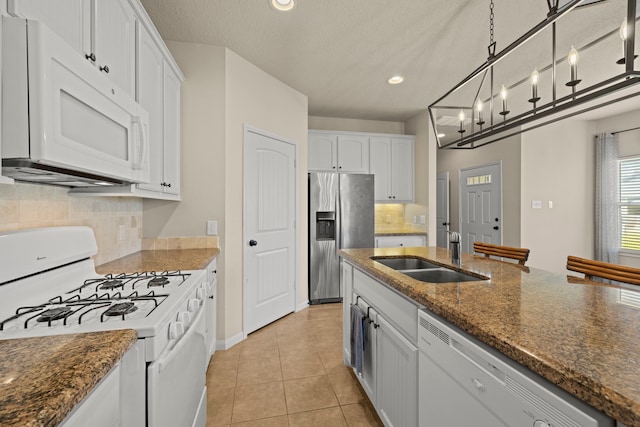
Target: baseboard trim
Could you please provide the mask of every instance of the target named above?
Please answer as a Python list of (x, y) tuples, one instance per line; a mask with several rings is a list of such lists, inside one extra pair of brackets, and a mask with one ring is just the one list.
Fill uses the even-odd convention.
[(306, 301), (300, 304), (296, 307), (295, 312), (298, 312), (308, 307), (309, 307), (309, 305), (308, 301)]
[(239, 343), (245, 339), (246, 338), (243, 332), (241, 332), (225, 340), (217, 340), (216, 343), (216, 347), (215, 345), (216, 350), (226, 350)]

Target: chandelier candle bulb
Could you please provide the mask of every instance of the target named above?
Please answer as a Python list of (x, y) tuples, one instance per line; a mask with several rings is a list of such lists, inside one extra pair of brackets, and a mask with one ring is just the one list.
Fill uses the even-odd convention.
[(499, 113), (504, 116), (506, 120), (506, 116), (509, 112), (507, 109), (507, 100), (508, 92), (504, 85), (502, 85), (501, 88), (500, 92), (500, 96), (502, 101), (502, 111)]
[(538, 96), (538, 89), (539, 73), (537, 69), (534, 69), (534, 70), (531, 75), (531, 81), (532, 99), (534, 100), (539, 97)]
[(627, 40), (628, 31), (627, 20), (625, 19), (620, 28), (620, 37), (622, 41), (622, 45), (623, 59), (626, 58), (626, 38)]
[(464, 125), (465, 115), (463, 110), (460, 110), (458, 117), (460, 122), (460, 129), (458, 132), (462, 134), (463, 133), (465, 132), (464, 127)]
[(582, 80), (578, 80), (577, 75), (577, 65), (579, 57), (578, 51), (572, 46), (567, 59), (570, 66), (570, 80), (567, 84), (567, 86), (576, 86)]
[(483, 120), (483, 105), (482, 101), (478, 99), (478, 100), (476, 104), (477, 118), (477, 123), (480, 127), (481, 126), (485, 123)]

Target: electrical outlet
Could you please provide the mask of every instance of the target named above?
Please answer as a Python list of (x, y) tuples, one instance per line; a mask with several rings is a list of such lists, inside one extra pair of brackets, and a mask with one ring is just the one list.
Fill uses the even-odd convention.
[(426, 224), (426, 215), (420, 215), (420, 224)]
[(217, 235), (217, 221), (214, 221), (211, 220), (207, 221), (207, 235)]
[(124, 225), (119, 225), (118, 234), (118, 239), (121, 240), (125, 240), (126, 234), (126, 230)]
[(550, 209), (553, 208), (553, 201), (549, 200), (551, 201), (548, 201), (548, 206)]
[(417, 221), (417, 217), (415, 214), (413, 217), (413, 224), (417, 224), (418, 223)]

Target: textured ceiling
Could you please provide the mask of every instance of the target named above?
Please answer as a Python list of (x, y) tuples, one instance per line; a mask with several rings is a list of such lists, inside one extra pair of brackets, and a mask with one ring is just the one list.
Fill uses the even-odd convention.
[[(164, 40), (169, 40), (225, 46), (275, 77), (309, 97), (309, 115), (377, 120), (404, 121), (424, 109), (486, 60), (489, 37), (489, 0), (297, 0), (297, 7), (290, 13), (276, 13), (266, 0), (141, 0)], [(546, 0), (495, 0), (495, 37), (500, 51), (525, 31), (544, 19), (547, 11)], [(405, 76), (405, 83), (394, 86), (387, 84), (386, 80), (395, 73)]]

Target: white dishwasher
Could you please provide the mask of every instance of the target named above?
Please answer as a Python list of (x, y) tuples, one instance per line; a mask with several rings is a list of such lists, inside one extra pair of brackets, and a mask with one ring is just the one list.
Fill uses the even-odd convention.
[(466, 427), (532, 427), (608, 427), (616, 425), (612, 419), (496, 351), (478, 341), (462, 331), (423, 310), (419, 312), (419, 425), (425, 427), (435, 426)]

